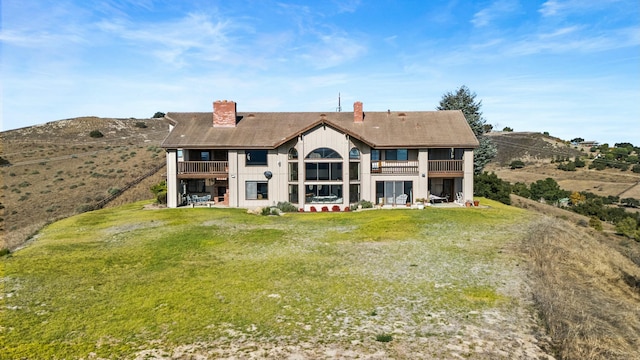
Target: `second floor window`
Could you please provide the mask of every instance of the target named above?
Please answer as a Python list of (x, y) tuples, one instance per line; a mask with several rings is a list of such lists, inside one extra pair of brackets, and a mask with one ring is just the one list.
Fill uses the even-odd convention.
[(385, 160), (392, 160), (407, 161), (408, 159), (408, 153), (407, 149), (395, 149), (391, 150), (385, 150)]
[(246, 161), (246, 165), (248, 166), (263, 165), (267, 165), (267, 155), (268, 151), (266, 150), (247, 150), (245, 151)]

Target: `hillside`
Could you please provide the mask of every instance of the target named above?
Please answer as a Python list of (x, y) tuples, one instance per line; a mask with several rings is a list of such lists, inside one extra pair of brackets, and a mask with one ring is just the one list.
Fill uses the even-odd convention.
[[(119, 196), (118, 203), (150, 198), (149, 185), (163, 180), (164, 174), (165, 155), (159, 145), (167, 134), (169, 125), (166, 119), (119, 119), (87, 117), (50, 122), (45, 124), (0, 133), (0, 156), (11, 164), (0, 168), (3, 183), (0, 192), (1, 205), (0, 214), (0, 248), (6, 247), (13, 249), (19, 246), (45, 224), (71, 215), (102, 206), (114, 195)], [(124, 189), (143, 178), (147, 179), (143, 184), (120, 193)], [(90, 133), (96, 129), (104, 136), (99, 138), (91, 137)]]
[[(494, 172), (502, 179), (513, 183), (522, 182), (527, 184), (550, 177), (556, 180), (562, 189), (573, 191), (585, 191), (594, 193), (601, 196), (618, 196), (622, 198), (629, 197), (640, 199), (640, 174), (616, 169), (597, 170), (586, 167), (580, 168), (575, 171), (564, 171), (557, 168), (558, 164), (552, 163), (555, 158), (560, 157), (572, 159), (576, 156), (588, 157), (590, 153), (588, 148), (572, 145), (562, 140), (538, 133), (528, 132), (496, 132), (488, 134), (496, 146), (498, 151), (495, 159), (485, 167), (485, 171)], [(514, 160), (521, 160), (525, 163), (525, 167), (521, 169), (510, 169), (509, 164)]]
[(0, 301), (0, 352), (9, 358), (113, 358), (132, 359), (235, 358), (356, 359), (625, 359), (638, 358), (640, 323), (638, 316), (640, 268), (610, 248), (608, 240), (595, 231), (483, 199), (484, 208), (444, 208), (379, 210), (335, 213), (295, 213), (282, 216), (258, 216), (239, 209), (209, 208), (153, 209), (145, 202), (80, 214), (45, 227), (29, 247), (0, 259), (3, 291)]

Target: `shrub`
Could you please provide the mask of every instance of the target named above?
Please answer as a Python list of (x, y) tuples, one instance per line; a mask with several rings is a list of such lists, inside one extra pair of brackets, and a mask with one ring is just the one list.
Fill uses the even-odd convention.
[(7, 248), (1, 248), (0, 251), (0, 257), (3, 256), (9, 255), (10, 254), (10, 250)]
[(338, 205), (334, 205), (332, 208), (332, 211), (335, 212), (340, 212), (340, 207)]
[(637, 231), (637, 222), (634, 218), (630, 217), (626, 217), (620, 221), (616, 223), (616, 233), (631, 238), (635, 238)]
[(0, 166), (9, 166), (10, 164), (10, 162), (2, 157), (0, 157)]
[(526, 198), (530, 198), (531, 196), (531, 192), (526, 184), (521, 182), (516, 182), (512, 187), (512, 192), (516, 195)]
[(156, 112), (153, 116), (153, 118), (161, 118), (165, 116), (165, 113), (161, 112)]
[(108, 189), (108, 193), (113, 196), (114, 195), (119, 194), (121, 190), (120, 189), (116, 187), (113, 187)]
[(380, 334), (376, 335), (376, 341), (381, 342), (388, 342), (392, 341), (393, 338), (391, 334)]
[(511, 162), (509, 166), (510, 166), (511, 169), (519, 169), (524, 167), (525, 165), (525, 163), (523, 161), (519, 160), (515, 160)]
[(92, 130), (89, 134), (90, 137), (93, 138), (102, 138), (104, 135), (98, 130)]
[(268, 207), (263, 207), (262, 209), (261, 207), (261, 212), (260, 212), (262, 216), (267, 216), (271, 214), (271, 209)]
[(592, 216), (589, 220), (589, 226), (595, 229), (596, 230), (601, 231), (603, 230), (603, 226), (601, 220), (596, 217)]
[(83, 204), (75, 208), (77, 213), (82, 213), (94, 210), (94, 208), (92, 205), (88, 204)]
[(280, 211), (285, 212), (296, 212), (298, 211), (297, 207), (292, 204), (289, 202), (278, 202), (276, 206)]
[(632, 172), (636, 173), (640, 173), (640, 164), (637, 164), (632, 167)]
[(510, 196), (511, 190), (511, 185), (507, 182), (499, 178), (495, 173), (490, 173), (485, 172), (474, 176), (474, 183), (475, 195), (485, 197), (509, 205), (511, 204)]
[(622, 199), (621, 202), (624, 206), (629, 207), (635, 208), (640, 207), (640, 200), (638, 200), (634, 198), (624, 198), (626, 199)]
[(167, 188), (166, 181), (164, 180), (159, 183), (151, 187), (150, 189), (155, 196), (156, 200), (157, 203), (162, 204), (166, 204), (167, 202)]
[(556, 167), (560, 170), (567, 171), (576, 171), (576, 164), (573, 162), (569, 161), (569, 162), (565, 164), (561, 164)]
[(147, 128), (147, 125), (143, 122), (139, 121), (137, 122), (136, 122), (134, 126), (137, 128)]

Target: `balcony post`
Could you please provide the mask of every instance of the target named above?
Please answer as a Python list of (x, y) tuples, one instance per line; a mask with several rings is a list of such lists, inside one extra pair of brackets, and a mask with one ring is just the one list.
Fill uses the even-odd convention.
[(473, 185), (474, 179), (474, 170), (473, 149), (465, 149), (463, 157), (463, 191), (464, 201), (473, 201), (473, 193), (474, 189)]
[(179, 185), (177, 179), (177, 149), (167, 149), (166, 153), (167, 169), (167, 207), (172, 208), (176, 208), (178, 205), (178, 195), (179, 191), (178, 188)]

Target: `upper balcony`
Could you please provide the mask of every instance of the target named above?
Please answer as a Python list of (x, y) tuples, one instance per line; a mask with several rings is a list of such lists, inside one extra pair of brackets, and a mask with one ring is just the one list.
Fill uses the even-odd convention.
[(371, 173), (376, 174), (418, 174), (419, 168), (419, 161), (387, 160), (383, 160), (379, 161), (371, 161)]
[(201, 178), (222, 177), (226, 177), (228, 174), (228, 161), (178, 161), (177, 168), (178, 177), (187, 178)]
[[(397, 174), (402, 175), (419, 173), (419, 161), (407, 161), (383, 160), (381, 161), (372, 161), (371, 166), (371, 174)], [(463, 160), (428, 160), (428, 173), (430, 177), (454, 177), (463, 176)]]
[(429, 160), (428, 165), (428, 173), (430, 177), (438, 177), (459, 176), (463, 176), (464, 172), (463, 160)]

